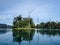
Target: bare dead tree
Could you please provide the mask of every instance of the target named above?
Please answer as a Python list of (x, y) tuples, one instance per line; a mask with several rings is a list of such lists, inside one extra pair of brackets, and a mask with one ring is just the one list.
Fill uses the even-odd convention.
[(28, 9), (28, 11), (29, 15), (28, 13), (29, 21), (29, 28), (30, 26), (30, 16), (35, 9), (34, 9), (30, 11), (30, 9)]

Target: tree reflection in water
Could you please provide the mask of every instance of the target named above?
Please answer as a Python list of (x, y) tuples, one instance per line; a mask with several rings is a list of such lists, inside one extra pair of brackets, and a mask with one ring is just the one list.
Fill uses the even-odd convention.
[(12, 30), (13, 34), (13, 40), (14, 42), (18, 42), (20, 45), (21, 41), (29, 41), (29, 45), (30, 45), (30, 42), (33, 38), (35, 31), (36, 30), (28, 30), (18, 29), (14, 29)]
[(0, 34), (2, 34), (7, 33), (7, 28), (6, 30), (4, 29), (0, 29)]
[(60, 35), (60, 30), (37, 30), (38, 34), (40, 31), (40, 34), (45, 35), (45, 34), (51, 36)]

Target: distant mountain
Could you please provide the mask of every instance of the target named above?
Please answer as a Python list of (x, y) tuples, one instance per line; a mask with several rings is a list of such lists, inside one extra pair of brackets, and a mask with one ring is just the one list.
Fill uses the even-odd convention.
[(12, 28), (12, 26), (5, 24), (0, 24), (0, 28)]

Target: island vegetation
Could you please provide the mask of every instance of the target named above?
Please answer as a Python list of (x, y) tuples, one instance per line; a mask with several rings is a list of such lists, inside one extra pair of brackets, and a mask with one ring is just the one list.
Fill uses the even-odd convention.
[(45, 22), (41, 22), (40, 24), (35, 25), (33, 19), (29, 17), (25, 17), (25, 18), (20, 15), (16, 17), (14, 17), (13, 26), (13, 28), (34, 28), (47, 29), (60, 29), (60, 22), (49, 21), (44, 23)]
[(36, 28), (47, 29), (60, 29), (60, 22), (49, 21), (45, 23), (44, 22), (40, 22), (42, 23), (36, 25)]
[(35, 28), (35, 25), (32, 18), (27, 18), (29, 17), (24, 18), (20, 15), (16, 17), (15, 16), (13, 23), (13, 28)]

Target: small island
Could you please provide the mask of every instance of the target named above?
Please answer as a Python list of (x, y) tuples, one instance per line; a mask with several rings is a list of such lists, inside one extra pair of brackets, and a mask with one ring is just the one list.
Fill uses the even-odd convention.
[(35, 28), (35, 25), (32, 18), (27, 18), (29, 17), (24, 18), (20, 15), (16, 17), (15, 16), (13, 23), (13, 28), (18, 29), (16, 28), (21, 29), (31, 29)]
[(32, 29), (36, 28), (43, 29), (60, 29), (60, 22), (49, 21), (47, 22), (42, 22), (36, 25), (34, 23), (33, 19), (31, 17), (27, 17), (23, 18), (20, 14), (19, 16), (15, 17), (13, 23), (13, 28), (18, 29)]

